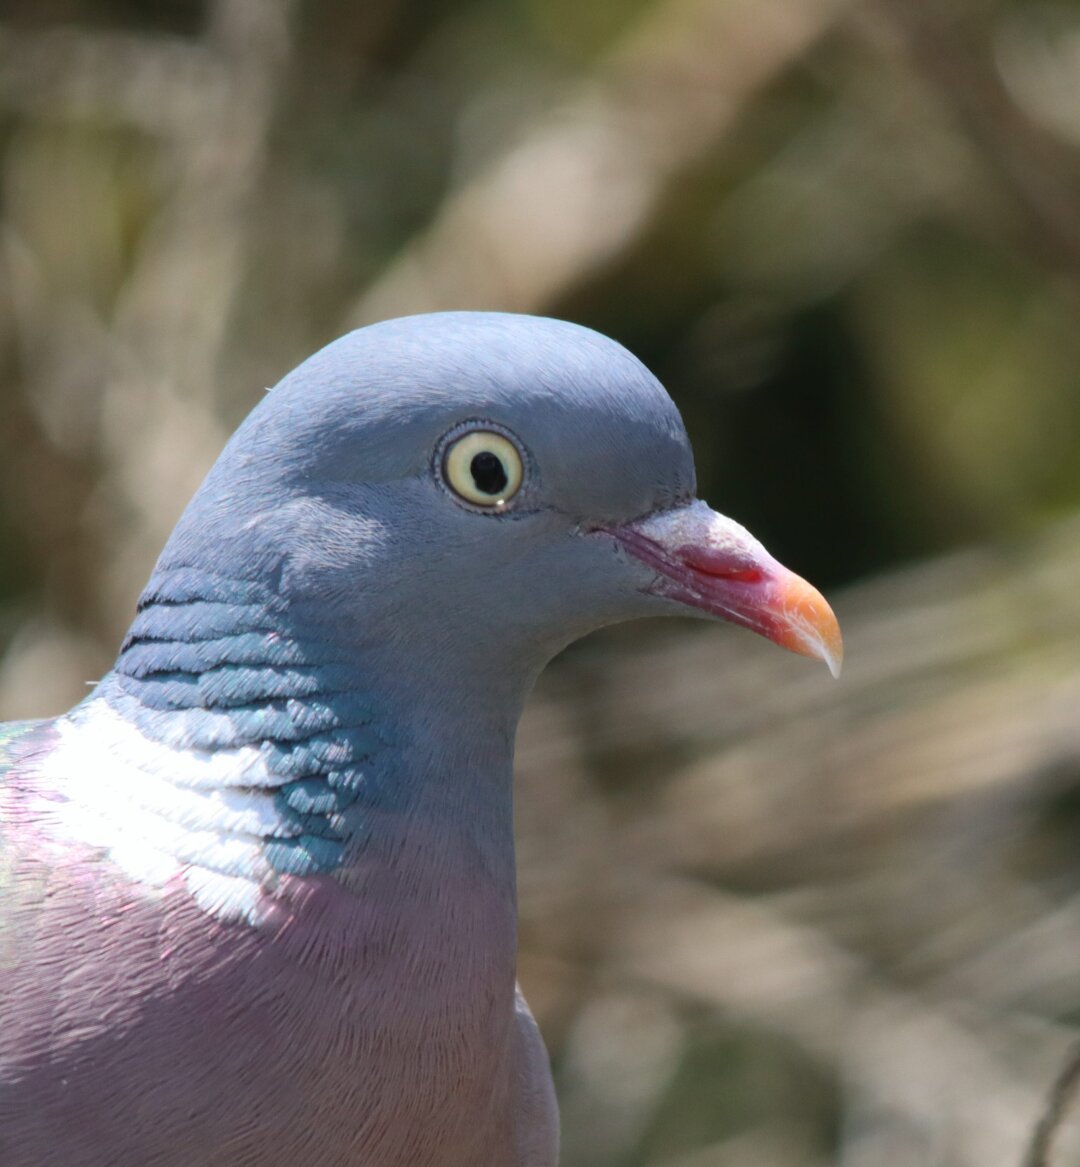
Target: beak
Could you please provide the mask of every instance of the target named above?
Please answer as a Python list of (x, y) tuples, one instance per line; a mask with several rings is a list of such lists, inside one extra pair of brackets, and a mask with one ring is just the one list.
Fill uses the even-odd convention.
[(704, 502), (696, 501), (626, 525), (605, 529), (626, 552), (657, 572), (649, 591), (757, 632), (790, 651), (824, 661), (835, 678), (839, 675), (844, 653), (839, 625), (828, 603), (814, 587), (773, 559), (759, 542), (739, 524), (711, 510)]

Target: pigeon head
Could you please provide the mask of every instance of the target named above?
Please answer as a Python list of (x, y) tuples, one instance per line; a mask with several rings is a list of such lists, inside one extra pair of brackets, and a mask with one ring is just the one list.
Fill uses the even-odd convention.
[(427, 683), (440, 674), (465, 694), (492, 682), (524, 690), (547, 660), (567, 643), (604, 624), (646, 615), (685, 614), (727, 619), (837, 667), (840, 650), (839, 631), (824, 599), (774, 561), (745, 530), (696, 501), (693, 457), (679, 412), (659, 382), (623, 347), (591, 330), (560, 321), (496, 313), (445, 313), (392, 320), (353, 332), (316, 353), (272, 389), (241, 426), (183, 517), (159, 562), (158, 575), (194, 568), (266, 588), (287, 605), (291, 620), (378, 660), (388, 677), (412, 670)]
[(603, 624), (648, 615), (690, 614), (742, 624), (789, 648), (839, 666), (840, 632), (828, 605), (812, 587), (779, 565), (746, 530), (696, 500), (693, 457), (678, 411), (658, 381), (622, 347), (580, 326), (523, 316), (457, 312), (390, 321), (352, 333), (317, 353), (271, 390), (237, 431), (177, 525), (152, 576), (114, 668), (61, 731), (62, 747), (51, 755), (57, 774), (76, 764), (94, 779), (73, 786), (64, 813), (72, 836), (106, 848), (134, 879), (156, 885), (181, 876), (200, 905), (222, 917), (260, 920), (283, 893), (279, 878), (334, 873), (360, 882), (378, 852), (389, 866), (465, 834), (512, 887), (511, 766), (515, 723), (535, 675), (565, 644)]

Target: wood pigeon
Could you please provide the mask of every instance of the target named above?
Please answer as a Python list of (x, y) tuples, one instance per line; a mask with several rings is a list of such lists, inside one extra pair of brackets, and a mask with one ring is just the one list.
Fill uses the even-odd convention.
[(820, 593), (778, 564), (746, 530), (696, 500), (693, 456), (677, 409), (659, 382), (623, 347), (579, 325), (500, 313), (443, 313), (388, 321), (353, 332), (316, 353), (270, 391), (238, 429), (176, 526), (142, 596), (114, 667), (79, 705), (61, 717), (0, 728), (0, 1165), (25, 1167), (555, 1167), (558, 1121), (545, 1047), (515, 981), (516, 911), (510, 781), (516, 724), (535, 676), (561, 648), (599, 626), (637, 617), (686, 614), (726, 619), (839, 669), (842, 645), (836, 620)]

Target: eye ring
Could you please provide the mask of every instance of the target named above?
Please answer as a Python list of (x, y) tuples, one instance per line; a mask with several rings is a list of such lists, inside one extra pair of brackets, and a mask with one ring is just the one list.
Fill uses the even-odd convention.
[(479, 426), (450, 437), (441, 455), (441, 475), (447, 487), (464, 502), (487, 511), (497, 511), (505, 507), (518, 493), (523, 485), (525, 474), (524, 456), (517, 444), (506, 434), (490, 428)]

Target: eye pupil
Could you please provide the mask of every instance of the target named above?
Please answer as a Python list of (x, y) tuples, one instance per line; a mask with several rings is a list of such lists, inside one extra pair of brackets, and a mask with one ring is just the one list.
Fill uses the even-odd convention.
[(470, 473), (477, 489), (487, 495), (494, 496), (505, 490), (509, 482), (505, 467), (497, 455), (488, 450), (475, 454), (470, 463)]

